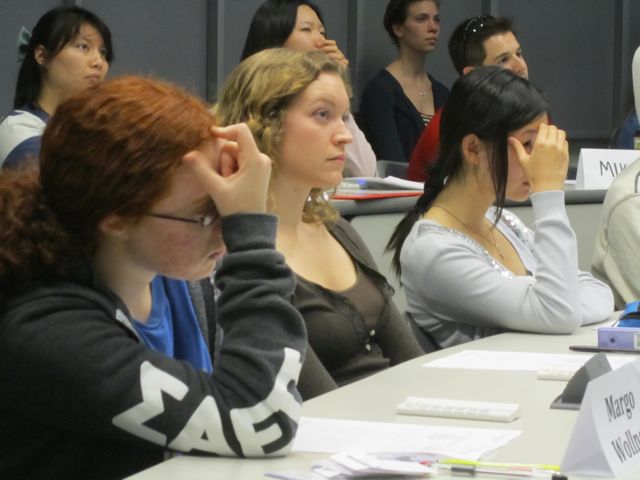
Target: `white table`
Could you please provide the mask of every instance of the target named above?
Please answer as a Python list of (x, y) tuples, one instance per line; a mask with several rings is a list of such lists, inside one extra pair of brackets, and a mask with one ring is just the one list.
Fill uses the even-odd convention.
[[(424, 368), (420, 366), (427, 361), (467, 349), (482, 350), (569, 353), (568, 346), (574, 344), (596, 344), (596, 332), (586, 326), (575, 335), (561, 336), (509, 333), (498, 335), (437, 352), (418, 358), (304, 403), (303, 416), (345, 419), (511, 429), (523, 430), (523, 434), (492, 455), (490, 460), (510, 462), (560, 464), (577, 416), (577, 411), (550, 410), (549, 405), (564, 389), (566, 382), (538, 380), (534, 372), (496, 371)], [(234, 480), (265, 478), (263, 473), (271, 471), (290, 471), (307, 472), (314, 460), (328, 457), (324, 454), (292, 453), (285, 458), (256, 459), (212, 458), (184, 456), (174, 458), (129, 478), (133, 480), (193, 479)], [(402, 416), (395, 414), (395, 406), (408, 395), (429, 396), (520, 403), (522, 417), (509, 423)], [(640, 476), (640, 466), (620, 476), (620, 480), (637, 480)], [(571, 476), (571, 480), (581, 479), (585, 477)]]

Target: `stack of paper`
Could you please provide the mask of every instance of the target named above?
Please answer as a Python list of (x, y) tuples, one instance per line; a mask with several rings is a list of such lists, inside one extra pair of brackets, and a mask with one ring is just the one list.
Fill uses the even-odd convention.
[(372, 455), (352, 452), (353, 453), (341, 453), (334, 455), (328, 459), (324, 460), (313, 466), (313, 472), (325, 478), (367, 478), (385, 476), (408, 477), (424, 477), (429, 475), (438, 473), (437, 469), (415, 462), (398, 460), (380, 459)]
[(376, 454), (385, 453), (405, 454), (418, 452), (434, 455), (472, 460), (478, 460), (506, 444), (521, 434), (520, 430), (502, 429), (470, 428), (435, 425), (377, 422), (301, 417), (293, 448), (294, 452), (335, 453), (357, 450)]
[[(311, 478), (328, 479), (362, 479), (394, 476), (394, 478), (424, 478), (438, 473), (438, 469), (413, 461), (408, 461), (379, 458), (375, 456), (359, 452), (352, 452), (348, 453), (340, 453), (332, 456), (313, 465)], [(284, 480), (303, 479), (304, 475), (285, 473), (272, 472), (265, 474), (270, 477)]]
[(384, 178), (370, 177), (353, 177), (345, 178), (338, 187), (334, 197), (336, 199), (361, 199), (384, 198), (411, 196), (420, 196), (423, 192), (423, 184), (419, 182), (415, 182), (402, 179), (395, 177), (389, 176)]

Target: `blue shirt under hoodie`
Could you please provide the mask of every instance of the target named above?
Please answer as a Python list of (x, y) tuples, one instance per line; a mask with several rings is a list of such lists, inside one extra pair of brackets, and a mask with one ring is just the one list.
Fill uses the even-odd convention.
[(209, 373), (213, 371), (210, 355), (198, 323), (186, 282), (181, 280), (170, 279), (159, 275), (151, 282), (152, 303), (152, 309), (147, 322), (134, 321), (134, 325), (144, 344), (149, 348), (179, 360), (184, 360), (196, 367)]

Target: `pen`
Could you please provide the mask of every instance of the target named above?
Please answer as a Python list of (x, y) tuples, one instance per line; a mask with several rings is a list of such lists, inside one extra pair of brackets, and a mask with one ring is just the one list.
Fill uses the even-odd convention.
[(465, 465), (479, 467), (489, 467), (522, 469), (532, 469), (553, 471), (560, 472), (560, 465), (540, 464), (514, 463), (488, 462), (450, 458), (439, 459), (437, 463), (452, 465)]
[(555, 471), (526, 468), (498, 467), (489, 467), (469, 465), (455, 465), (439, 463), (434, 463), (433, 466), (444, 470), (453, 476), (480, 476), (484, 475), (514, 478), (521, 478), (545, 480), (568, 480), (567, 476)]

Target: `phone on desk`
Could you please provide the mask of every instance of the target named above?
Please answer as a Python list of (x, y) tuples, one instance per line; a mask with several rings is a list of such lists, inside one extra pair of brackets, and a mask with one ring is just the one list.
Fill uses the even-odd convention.
[(569, 346), (570, 350), (578, 352), (590, 352), (597, 353), (599, 352), (612, 353), (640, 354), (640, 350), (634, 350), (620, 349), (614, 348), (600, 347), (596, 345), (573, 345)]

